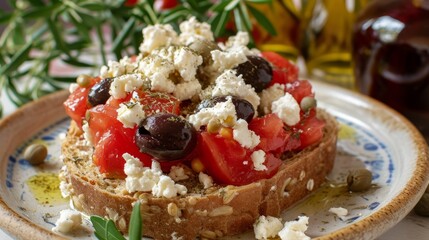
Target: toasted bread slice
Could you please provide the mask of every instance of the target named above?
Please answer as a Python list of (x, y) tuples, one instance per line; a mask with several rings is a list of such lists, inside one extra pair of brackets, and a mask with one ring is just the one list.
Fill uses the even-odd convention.
[(281, 212), (306, 196), (316, 189), (324, 182), (327, 175), (332, 169), (336, 152), (337, 124), (334, 118), (325, 112), (319, 109), (318, 116), (326, 122), (323, 139), (319, 144), (309, 147), (285, 159), (278, 172), (271, 179), (265, 179), (243, 186), (234, 186), (214, 185), (206, 190), (198, 180), (198, 175), (189, 171), (190, 179), (178, 182), (188, 187), (188, 192), (187, 196), (179, 196), (172, 198), (157, 198), (148, 193), (141, 192), (130, 194), (125, 189), (125, 181), (120, 179), (106, 179), (92, 162), (92, 147), (87, 144), (76, 125), (72, 123), (62, 149), (66, 166), (61, 175), (62, 179), (68, 183), (71, 189), (71, 198), (75, 208), (87, 214), (107, 217), (113, 220), (122, 232), (126, 232), (132, 208), (132, 203), (138, 200), (142, 201), (141, 210), (143, 221), (143, 235), (159, 239), (172, 239), (172, 235), (186, 239), (194, 239), (198, 237), (213, 239), (224, 236), (237, 234), (250, 229), (260, 215), (279, 216)]

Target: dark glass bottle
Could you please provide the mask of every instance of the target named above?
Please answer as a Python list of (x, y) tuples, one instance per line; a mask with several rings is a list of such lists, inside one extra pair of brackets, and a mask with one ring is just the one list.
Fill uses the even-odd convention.
[(361, 13), (358, 17), (353, 32), (353, 55), (355, 79), (358, 90), (393, 107), (411, 120), (426, 137), (427, 142), (429, 138), (429, 0), (373, 0)]

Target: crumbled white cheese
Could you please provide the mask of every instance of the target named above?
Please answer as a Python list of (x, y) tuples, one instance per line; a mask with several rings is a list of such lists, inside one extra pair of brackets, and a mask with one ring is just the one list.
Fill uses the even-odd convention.
[(227, 70), (220, 75), (215, 81), (215, 86), (212, 91), (212, 97), (219, 96), (229, 96), (227, 95), (236, 96), (242, 98), (250, 102), (255, 109), (257, 109), (261, 100), (251, 85), (245, 83), (241, 75), (236, 76), (236, 70)]
[(295, 100), (291, 94), (287, 93), (285, 93), (285, 95), (272, 103), (272, 112), (276, 114), (284, 123), (290, 126), (292, 126), (296, 124), (300, 121), (300, 107), (296, 100)]
[(203, 61), (202, 57), (189, 48), (184, 46), (169, 46), (169, 47), (158, 49), (153, 51), (152, 54), (157, 56), (174, 64), (175, 69), (179, 74), (183, 81), (191, 81), (196, 80), (195, 76), (198, 68), (202, 63)]
[(170, 177), (164, 175), (160, 175), (159, 181), (152, 189), (152, 194), (156, 197), (163, 197), (170, 198), (174, 197), (178, 194), (182, 195), (187, 193), (186, 187), (182, 185), (176, 184), (175, 183)]
[(141, 87), (145, 81), (143, 76), (141, 75), (143, 74), (139, 74), (133, 73), (135, 74), (127, 74), (119, 76), (114, 78), (110, 86), (110, 90), (109, 91), (110, 95), (117, 99), (123, 98), (126, 97), (127, 93), (131, 92)]
[(85, 140), (92, 145), (94, 145), (93, 138), (92, 140), (91, 130), (87, 121), (83, 121), (82, 129), (83, 131), (83, 135)]
[(231, 69), (238, 66), (238, 65), (247, 61), (248, 60), (245, 51), (241, 51), (244, 49), (242, 48), (234, 48), (229, 51), (227, 51), (215, 50), (211, 51), (211, 57), (213, 61), (212, 69), (216, 69), (221, 72), (225, 70)]
[(171, 25), (165, 25), (157, 24), (152, 26), (148, 26), (143, 29), (143, 36), (144, 40), (139, 49), (142, 52), (149, 52), (160, 47), (166, 46), (175, 45), (179, 44), (179, 40), (178, 36), (176, 32)]
[(52, 231), (59, 232), (67, 234), (80, 227), (82, 223), (82, 217), (80, 212), (73, 210), (69, 209), (65, 209), (65, 210), (60, 211), (60, 216), (58, 220), (56, 221), (55, 225), (56, 225), (52, 230)]
[(138, 70), (148, 77), (151, 83), (151, 91), (157, 91), (169, 93), (173, 92), (175, 88), (174, 82), (169, 79), (171, 74), (175, 71), (175, 67), (173, 63), (156, 55), (152, 55), (147, 57), (140, 61)]
[(263, 90), (260, 94), (260, 103), (259, 108), (264, 112), (262, 113), (267, 114), (271, 113), (271, 107), (272, 103), (285, 95), (285, 85), (277, 83)]
[(205, 39), (210, 41), (214, 41), (214, 37), (212, 32), (211, 30), (211, 26), (207, 23), (199, 23), (195, 17), (191, 17), (190, 19), (181, 23), (179, 27), (181, 32), (180, 36), (180, 40), (183, 45), (188, 45), (198, 39)]
[(143, 109), (143, 106), (138, 102), (134, 102), (130, 101), (130, 102), (120, 104), (118, 109), (116, 110), (117, 114), (117, 119), (122, 123), (125, 128), (132, 128), (139, 124), (145, 117), (145, 113)]
[(204, 189), (211, 188), (209, 187), (213, 186), (213, 181), (212, 177), (202, 172), (200, 172), (198, 178), (199, 176), (199, 180), (201, 184), (202, 183), (204, 187)]
[(247, 161), (243, 161), (243, 165), (248, 165), (249, 162)]
[(267, 170), (267, 167), (263, 164), (265, 161), (265, 157), (266, 153), (262, 150), (256, 150), (258, 151), (254, 151), (251, 155), (251, 159), (253, 163), (255, 171), (262, 171)]
[(192, 80), (194, 81), (180, 83), (176, 85), (173, 94), (176, 98), (182, 101), (185, 100), (190, 99), (194, 96), (198, 95), (201, 91), (201, 85), (198, 80)]
[(71, 83), (69, 87), (69, 93), (72, 93), (80, 86), (76, 83)]
[(285, 222), (283, 229), (278, 233), (279, 237), (283, 240), (310, 240), (310, 237), (306, 236), (304, 232), (307, 230), (308, 226), (308, 222), (309, 218), (306, 216), (299, 216), (298, 220), (297, 221), (293, 221)]
[(346, 216), (348, 215), (348, 210), (344, 208), (340, 207), (333, 207), (329, 209), (329, 212), (335, 214), (341, 219), (342, 219)]
[(125, 74), (129, 74), (134, 72), (138, 65), (137, 61), (132, 60), (128, 57), (124, 57), (118, 62), (110, 60), (108, 61), (108, 65), (106, 66), (102, 66), (100, 70), (100, 76), (103, 78), (108, 78), (117, 77)]
[(242, 119), (238, 119), (233, 127), (233, 137), (236, 141), (240, 143), (241, 146), (245, 148), (252, 149), (257, 146), (260, 142), (260, 137), (251, 130), (248, 129), (248, 122)]
[(255, 238), (261, 240), (261, 239), (265, 240), (271, 238), (275, 238), (280, 230), (282, 229), (283, 225), (280, 220), (280, 219), (270, 216), (260, 216), (258, 220), (253, 224), (254, 228)]
[(249, 33), (240, 31), (234, 36), (229, 37), (225, 45), (228, 49), (229, 48), (240, 46), (247, 46), (249, 43)]
[(178, 181), (184, 180), (189, 178), (189, 177), (185, 172), (184, 168), (179, 166), (172, 166), (170, 170), (169, 177), (173, 179), (173, 180), (177, 182)]
[(125, 180), (125, 186), (127, 191), (131, 193), (137, 191), (150, 192), (156, 197), (161, 197), (172, 198), (178, 194), (183, 195), (187, 193), (187, 190), (185, 186), (175, 183), (169, 176), (163, 175), (161, 170), (160, 165), (157, 161), (153, 160), (151, 169), (143, 166), (139, 159), (136, 158), (127, 153), (122, 155), (126, 162), (124, 167), (124, 171), (127, 176)]
[(180, 74), (184, 81), (190, 81), (195, 80), (195, 77), (198, 66), (202, 64), (203, 60), (201, 56), (197, 54), (190, 49), (188, 48), (184, 47), (180, 48), (174, 52), (174, 64), (176, 68), (176, 69)]
[(196, 113), (189, 116), (189, 121), (196, 129), (200, 129), (201, 126), (206, 125), (211, 121), (216, 121), (225, 126), (230, 126), (235, 124), (237, 118), (234, 104), (232, 102), (231, 98), (227, 98), (227, 101), (217, 103), (214, 107), (210, 108), (205, 108)]

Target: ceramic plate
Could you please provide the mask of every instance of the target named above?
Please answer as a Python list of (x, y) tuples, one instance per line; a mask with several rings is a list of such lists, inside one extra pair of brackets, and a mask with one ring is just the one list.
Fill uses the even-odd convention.
[[(405, 118), (381, 104), (362, 95), (322, 83), (314, 82), (314, 87), (317, 95), (319, 107), (326, 109), (337, 118), (340, 128), (337, 155), (333, 172), (330, 174), (328, 184), (284, 213), (282, 217), (284, 221), (290, 221), (301, 215), (310, 216), (309, 228), (305, 233), (313, 238), (328, 239), (371, 239), (378, 236), (401, 220), (410, 211), (422, 194), (428, 182), (429, 174), (428, 148), (420, 134)], [(63, 238), (50, 231), (61, 210), (69, 207), (67, 200), (61, 199), (55, 176), (61, 166), (60, 155), (60, 145), (70, 121), (65, 115), (62, 104), (67, 95), (65, 91), (51, 95), (24, 107), (0, 122), (0, 140), (2, 147), (0, 154), (0, 226), (14, 236), (25, 239)], [(364, 167), (373, 172), (373, 187), (368, 191), (361, 193), (351, 193), (346, 190), (344, 183), (349, 170)], [(37, 167), (31, 166), (23, 157), (23, 148), (34, 142), (42, 142), (48, 146), (49, 154), (46, 163)], [(72, 237), (84, 239), (92, 239), (91, 229), (83, 227), (83, 231), (76, 232)], [(348, 210), (347, 216), (339, 217), (328, 210), (333, 207), (342, 207)], [(253, 233), (244, 233), (240, 238), (253, 238)], [(33, 182), (42, 181), (42, 188), (35, 188)]]

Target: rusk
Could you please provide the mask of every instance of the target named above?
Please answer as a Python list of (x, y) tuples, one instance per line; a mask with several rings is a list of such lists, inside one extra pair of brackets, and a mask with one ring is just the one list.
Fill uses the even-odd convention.
[(143, 235), (159, 239), (172, 239), (173, 236), (184, 239), (194, 239), (198, 237), (211, 239), (240, 233), (250, 229), (260, 215), (280, 216), (281, 212), (308, 195), (324, 183), (327, 175), (332, 169), (336, 153), (337, 123), (333, 117), (319, 108), (318, 117), (326, 121), (323, 140), (318, 144), (307, 148), (297, 153), (291, 154), (284, 161), (278, 172), (272, 178), (262, 180), (243, 186), (222, 186), (218, 185), (205, 189), (198, 180), (198, 175), (188, 168), (189, 179), (177, 182), (188, 187), (188, 195), (171, 198), (160, 198), (154, 197), (149, 193), (128, 193), (125, 189), (125, 181), (121, 179), (106, 179), (92, 162), (92, 147), (84, 140), (83, 135), (73, 121), (62, 147), (66, 167), (60, 175), (61, 179), (68, 183), (71, 199), (75, 208), (89, 215), (96, 215), (111, 218), (122, 232), (126, 232), (132, 208), (132, 204), (138, 200), (142, 201), (141, 210), (143, 218)]

